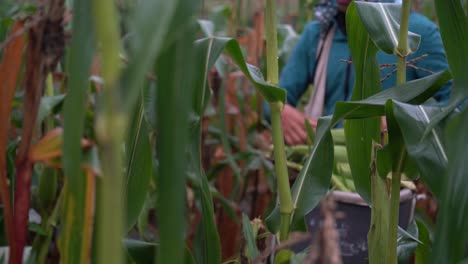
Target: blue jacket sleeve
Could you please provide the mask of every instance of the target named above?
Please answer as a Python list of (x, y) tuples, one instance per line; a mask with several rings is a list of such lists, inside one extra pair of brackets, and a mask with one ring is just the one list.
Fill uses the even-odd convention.
[[(442, 41), (438, 27), (425, 17), (418, 14), (417, 18), (423, 27), (421, 37), (421, 43), (418, 52), (417, 51), (418, 56), (426, 54), (429, 56), (414, 63), (415, 66), (434, 72), (438, 72), (446, 70), (449, 68), (446, 57)], [(439, 104), (443, 104), (447, 103), (450, 95), (452, 82), (449, 82), (434, 95)], [(429, 75), (429, 73), (421, 70), (416, 70), (417, 79)]]
[[(319, 33), (320, 25), (316, 22), (311, 22), (306, 27), (288, 60), (281, 73), (279, 86), (287, 91), (287, 103), (291, 105), (296, 106), (299, 99), (306, 89), (308, 85), (309, 78), (312, 71), (311, 66), (315, 65), (315, 58), (317, 43), (317, 36)], [(264, 114), (268, 121), (270, 116), (269, 107), (266, 102), (264, 105)]]

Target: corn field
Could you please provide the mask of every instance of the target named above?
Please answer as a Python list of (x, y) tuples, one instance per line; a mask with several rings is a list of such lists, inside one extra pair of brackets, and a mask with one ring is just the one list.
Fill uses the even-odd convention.
[[(0, 263), (224, 263), (356, 263), (347, 258), (343, 228), (354, 215), (358, 222), (366, 222), (362, 243), (351, 237), (351, 247), (363, 247), (364, 259), (358, 263), (468, 263), (468, 166), (468, 108), (468, 0), (404, 0), (399, 3), (377, 3), (353, 0), (346, 12), (347, 39), (352, 60), (342, 59), (354, 67), (353, 100), (337, 102), (332, 115), (323, 116), (315, 122), (305, 122), (307, 141), (300, 145), (285, 145), (282, 115), (287, 101), (287, 91), (280, 86), (279, 74), (286, 64), (307, 24), (315, 19), (313, 9), (318, 0), (273, 1), (219, 0), (21, 0), (1, 0), (0, 9)], [(449, 68), (413, 81), (406, 78), (407, 57), (418, 48), (421, 40), (407, 28), (411, 11), (421, 13), (438, 25)], [(380, 66), (376, 58), (378, 51), (395, 57), (395, 87), (382, 90)], [(442, 105), (426, 104), (447, 82), (451, 88), (450, 100)], [(357, 211), (345, 212), (344, 200), (351, 201)], [(303, 108), (308, 98), (302, 98), (298, 107)], [(266, 119), (265, 106), (271, 111)], [(387, 129), (380, 129), (384, 119)]]

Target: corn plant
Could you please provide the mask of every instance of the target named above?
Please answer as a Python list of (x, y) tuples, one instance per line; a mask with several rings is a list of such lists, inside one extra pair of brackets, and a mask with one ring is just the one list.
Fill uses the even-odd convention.
[[(417, 47), (418, 37), (413, 34), (407, 35), (407, 28), (409, 9), (409, 1), (404, 1), (402, 9), (396, 12), (398, 5), (363, 3), (357, 2), (351, 5), (347, 12), (347, 24), (350, 40), (350, 46), (356, 71), (356, 80), (352, 99), (357, 101), (338, 103), (333, 116), (321, 118), (317, 130), (317, 138), (310, 156), (304, 165), (315, 164), (327, 164), (322, 155), (333, 150), (330, 138), (327, 131), (343, 118), (347, 120), (345, 127), (349, 159), (355, 184), (359, 193), (372, 204), (372, 213), (371, 228), (369, 232), (369, 259), (371, 263), (396, 263), (397, 229), (400, 183), (401, 172), (411, 168), (408, 157), (406, 151), (418, 166), (422, 178), (426, 180), (436, 195), (441, 195), (440, 189), (444, 181), (442, 175), (446, 174), (448, 160), (441, 142), (442, 138), (434, 129), (435, 124), (444, 118), (467, 98), (460, 86), (454, 85), (453, 95), (448, 106), (435, 110), (421, 105), (445, 83), (450, 79), (450, 74), (446, 72), (437, 73), (425, 78), (406, 83), (404, 75), (405, 59), (409, 51), (414, 51)], [(450, 59), (450, 53), (455, 52), (455, 40), (450, 38), (466, 36), (466, 32), (461, 27), (468, 21), (458, 0), (446, 5), (441, 3), (437, 6), (441, 24), (441, 30), (455, 83), (458, 69), (468, 58), (459, 50), (457, 63)], [(378, 65), (375, 56), (379, 49), (399, 57), (398, 85), (394, 88), (380, 92), (380, 77)], [(389, 143), (383, 148), (375, 142), (380, 142), (379, 127), (379, 119), (381, 115), (386, 115), (389, 133)], [(434, 175), (434, 171), (429, 171), (427, 160), (438, 160), (436, 167), (439, 175)], [(386, 177), (391, 171), (392, 177), (391, 192), (387, 192)], [(388, 24), (382, 19), (393, 15), (392, 21), (401, 20), (400, 24)], [(329, 171), (320, 169), (315, 172), (329, 177)], [(448, 257), (439, 251), (440, 261)], [(449, 11), (459, 10), (455, 16), (450, 16)], [(443, 23), (451, 24), (452, 33), (448, 33), (448, 26)], [(309, 186), (308, 191), (316, 189), (319, 186)], [(434, 119), (428, 129), (429, 118)], [(422, 131), (415, 128), (424, 124)], [(459, 222), (458, 228), (462, 228), (465, 224)], [(466, 248), (466, 243), (459, 247)], [(458, 255), (460, 261), (464, 256)], [(326, 149), (319, 151), (320, 146)], [(399, 31), (399, 37), (394, 33)], [(447, 177), (458, 177), (451, 175)]]
[[(392, 98), (393, 102), (387, 101), (385, 105), (385, 111), (387, 118), (389, 133), (389, 144), (387, 148), (390, 153), (392, 166), (391, 165), (392, 177), (392, 190), (390, 196), (390, 207), (386, 213), (385, 205), (380, 203), (376, 205), (376, 200), (372, 200), (373, 210), (373, 221), (369, 235), (369, 246), (375, 245), (382, 241), (388, 239), (387, 243), (391, 245), (391, 251), (390, 255), (383, 254), (382, 247), (378, 246), (370, 249), (370, 262), (380, 262), (383, 256), (390, 263), (396, 263), (396, 244), (398, 213), (399, 193), (398, 195), (401, 173), (406, 165), (400, 161), (409, 160), (405, 157), (406, 147), (411, 157), (418, 163), (422, 178), (426, 179), (431, 188), (437, 195), (440, 186), (434, 184), (434, 176), (426, 170), (427, 162), (421, 162), (421, 155), (415, 155), (414, 147), (406, 141), (410, 131), (415, 129), (410, 127), (400, 128), (403, 119), (401, 112), (403, 106), (396, 98)], [(400, 74), (397, 75), (397, 85), (404, 85), (404, 67), (405, 47), (410, 47), (410, 51), (415, 49), (411, 47), (411, 42), (408, 46), (403, 33), (407, 31), (407, 17), (409, 13), (409, 1), (404, 1), (402, 7), (400, 29), (400, 36), (397, 47), (393, 47), (393, 53), (400, 57), (398, 64)], [(376, 38), (377, 34), (382, 34), (373, 31), (370, 23), (375, 23), (375, 19), (371, 22), (370, 18), (366, 18), (365, 12), (363, 10), (367, 4), (363, 3), (358, 3), (357, 5), (361, 19), (365, 25), (370, 36), (379, 48), (385, 51), (386, 46), (390, 41), (383, 43)], [(447, 160), (444, 151), (440, 151), (442, 138), (433, 130), (429, 140), (424, 137), (420, 140), (430, 141), (436, 144), (439, 153), (437, 154), (441, 159), (441, 164), (446, 164)], [(454, 85), (454, 91), (446, 113), (450, 112), (467, 97), (457, 95), (457, 87)], [(377, 153), (375, 168), (378, 175), (384, 176), (388, 173), (388, 169), (378, 168), (386, 166), (379, 163), (385, 163), (384, 159), (389, 156), (384, 152), (388, 150), (384, 149), (381, 154), (384, 158), (379, 161), (378, 152)], [(444, 36), (444, 29), (443, 22), (448, 13), (441, 12), (437, 11), (441, 18), (441, 30), (447, 50), (448, 58), (451, 51)], [(390, 218), (388, 225), (390, 229), (386, 235), (385, 231), (378, 235), (376, 230), (382, 229), (382, 225), (386, 224), (386, 217)], [(373, 182), (372, 187), (376, 188), (370, 192), (376, 193), (372, 198), (385, 192), (385, 188), (379, 190)], [(466, 16), (459, 16), (457, 21), (453, 20), (450, 22), (462, 24), (467, 22)], [(427, 113), (423, 106), (415, 106), (421, 110), (423, 117), (427, 117)], [(454, 75), (454, 69), (449, 57), (449, 61), (452, 71)], [(458, 32), (451, 35), (453, 36), (466, 33)], [(371, 178), (371, 182), (380, 180)], [(409, 33), (409, 41), (413, 37)], [(379, 214), (376, 210), (384, 210)], [(432, 155), (426, 153), (426, 157)], [(373, 254), (377, 252), (382, 252), (379, 254)], [(439, 182), (441, 175), (438, 175)], [(348, 16), (353, 14), (349, 12)], [(415, 118), (413, 122), (419, 119)], [(352, 26), (349, 23), (348, 27)], [(458, 3), (451, 3), (456, 5)], [(389, 199), (388, 197), (383, 199)]]
[[(419, 37), (408, 32), (409, 1), (404, 1), (403, 6), (388, 4), (356, 3), (351, 5), (347, 13), (347, 24), (350, 40), (350, 46), (356, 71), (356, 80), (353, 95), (353, 101), (338, 103), (333, 116), (321, 118), (317, 128), (317, 137), (309, 157), (306, 161), (292, 189), (294, 201), (308, 201), (304, 203), (294, 204), (294, 213), (300, 213), (302, 219), (303, 212), (309, 212), (317, 203), (321, 195), (314, 196), (311, 194), (326, 192), (330, 180), (333, 155), (333, 147), (330, 129), (342, 119), (346, 119), (345, 128), (347, 140), (348, 157), (357, 191), (372, 204), (371, 228), (369, 232), (369, 259), (371, 263), (397, 263), (397, 245), (399, 198), (401, 174), (414, 175), (414, 162), (418, 167), (422, 178), (426, 180), (436, 195), (440, 195), (444, 180), (441, 176), (447, 173), (447, 158), (444, 148), (441, 144), (442, 137), (434, 129), (435, 124), (444, 118), (467, 98), (463, 91), (455, 83), (454, 92), (449, 105), (443, 108), (427, 110), (421, 105), (452, 77), (448, 71), (434, 74), (425, 78), (406, 83), (405, 71), (407, 55), (417, 49)], [(453, 63), (450, 59), (450, 49), (462, 41), (451, 39), (443, 34), (461, 37), (467, 35), (460, 27), (466, 24), (466, 16), (460, 3), (455, 1), (443, 7), (439, 6), (438, 13), (441, 17), (441, 29), (453, 74)], [(379, 67), (375, 56), (379, 50), (398, 56), (397, 87), (381, 92)], [(380, 146), (380, 118), (382, 114), (386, 116), (389, 134), (389, 141), (387, 146)], [(443, 24), (449, 13), (455, 9), (459, 10), (457, 15), (446, 21), (452, 25), (451, 29), (458, 28), (447, 34), (448, 26), (444, 29)], [(270, 230), (274, 230), (278, 223), (278, 217), (273, 214), (268, 218)], [(459, 54), (455, 71), (461, 68), (462, 61), (466, 61), (467, 57)], [(387, 189), (386, 178), (391, 173), (391, 192)], [(400, 24), (385, 22), (384, 17), (392, 16), (391, 22), (400, 20)], [(435, 164), (427, 164), (427, 160), (436, 160)], [(467, 225), (459, 222), (458, 229)], [(419, 113), (410, 115), (414, 118), (408, 118), (408, 113)], [(424, 129), (416, 129), (422, 123)], [(434, 119), (427, 128), (430, 118)], [(458, 248), (466, 248), (466, 243)], [(447, 255), (438, 260), (446, 259)], [(460, 260), (464, 257), (458, 254)], [(314, 170), (307, 169), (315, 166)], [(433, 171), (430, 167), (437, 167)]]

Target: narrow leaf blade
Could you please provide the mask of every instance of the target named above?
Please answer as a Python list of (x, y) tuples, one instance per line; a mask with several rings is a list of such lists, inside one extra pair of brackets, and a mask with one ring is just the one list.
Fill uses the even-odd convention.
[(150, 141), (149, 138), (149, 126), (144, 117), (143, 103), (141, 99), (132, 116), (126, 143), (126, 155), (127, 171), (124, 179), (126, 182), (125, 186), (126, 190), (126, 206), (127, 210), (126, 217), (126, 225), (124, 230), (127, 231), (135, 224), (142, 209), (147, 195), (149, 184), (153, 174), (152, 154)]
[[(356, 2), (356, 6), (364, 26), (372, 39), (379, 48), (386, 53), (398, 55), (398, 50), (397, 50), (400, 27), (399, 23), (401, 14), (401, 4), (384, 3)], [(408, 54), (400, 54), (404, 56), (413, 53), (418, 49), (421, 38), (419, 35), (409, 32), (408, 35)]]
[(439, 215), (437, 222), (437, 229), (435, 237), (435, 242), (432, 260), (432, 263), (457, 263), (463, 260), (466, 256), (466, 251), (468, 244), (468, 193), (465, 188), (468, 183), (468, 164), (465, 158), (468, 154), (468, 137), (466, 137), (466, 131), (468, 131), (468, 107), (463, 112), (449, 122), (446, 128), (448, 163), (448, 167), (441, 196), (441, 205)]
[[(378, 49), (371, 39), (365, 28), (363, 18), (358, 16), (358, 4), (352, 4), (347, 12), (347, 29), (349, 33), (350, 40), (349, 45), (356, 73), (354, 86), (351, 100), (356, 101), (363, 100), (381, 91), (379, 66), (376, 56)], [(371, 184), (369, 180), (372, 146), (373, 141), (377, 142), (380, 137), (380, 118), (370, 118), (372, 119), (352, 120), (346, 121), (344, 126), (347, 145), (346, 144), (349, 161), (355, 185), (358, 192), (366, 201), (370, 201), (370, 192)]]

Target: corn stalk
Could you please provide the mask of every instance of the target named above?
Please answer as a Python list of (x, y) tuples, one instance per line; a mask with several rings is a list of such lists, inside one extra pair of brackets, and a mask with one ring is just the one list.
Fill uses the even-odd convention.
[[(394, 162), (392, 169), (392, 183), (390, 201), (390, 212), (389, 235), (389, 250), (387, 251), (388, 257), (387, 256), (388, 263), (397, 263), (397, 248), (398, 228), (400, 197), (400, 187), (401, 177), (405, 159), (407, 155), (406, 148), (403, 144), (400, 147), (399, 159)], [(409, 20), (411, 1), (409, 0), (404, 0), (403, 2), (401, 16), (399, 37), (398, 46), (397, 77), (397, 86), (406, 83), (406, 57), (408, 53), (408, 34)]]
[(101, 189), (101, 198), (99, 202), (100, 216), (98, 239), (98, 263), (123, 263), (123, 256), (121, 246), (121, 237), (123, 233), (123, 219), (124, 213), (122, 197), (122, 160), (121, 145), (123, 141), (126, 124), (126, 115), (122, 111), (120, 107), (118, 84), (120, 71), (119, 66), (119, 33), (117, 16), (113, 0), (93, 1), (93, 6), (96, 25), (97, 39), (101, 47), (102, 61), (102, 75), (105, 81), (105, 86), (103, 92), (103, 101), (102, 110), (98, 115), (96, 121), (96, 134), (101, 150), (103, 174)]
[[(293, 206), (289, 181), (286, 163), (286, 158), (284, 148), (284, 143), (283, 132), (281, 122), (281, 112), (284, 105), (280, 102), (270, 103), (272, 129), (274, 149), (275, 168), (277, 179), (278, 190), (280, 203), (281, 222), (280, 233), (280, 242), (288, 239), (290, 221), (291, 215), (294, 209)], [(267, 49), (267, 81), (273, 84), (278, 84), (279, 77), (278, 74), (278, 54), (277, 41), (276, 18), (276, 11), (275, 2), (272, 0), (267, 0), (266, 5), (266, 27)]]

